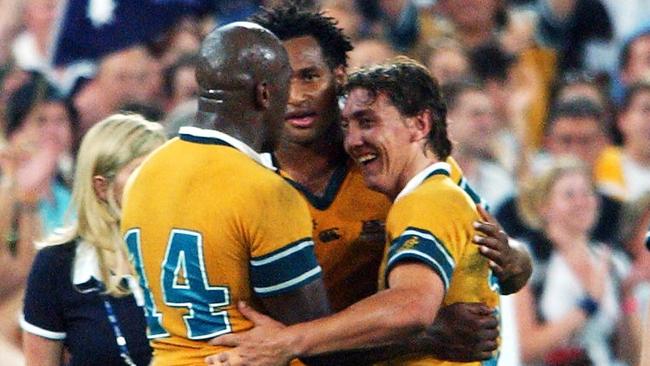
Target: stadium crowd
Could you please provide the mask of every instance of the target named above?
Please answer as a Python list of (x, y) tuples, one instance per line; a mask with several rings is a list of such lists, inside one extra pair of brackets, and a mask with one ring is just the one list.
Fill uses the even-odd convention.
[[(533, 261), (533, 273), (528, 283), (520, 292), (502, 297), (502, 331), (509, 345), (501, 358), (501, 365), (638, 365), (650, 308), (650, 175), (650, 1), (637, 0), (301, 0), (301, 6), (335, 19), (354, 47), (343, 51), (349, 73), (403, 54), (419, 62), (438, 80), (447, 109), (448, 132), (453, 144), (452, 155), (464, 177), (509, 236), (525, 244)], [(0, 0), (0, 121), (2, 145), (0, 152), (0, 275), (0, 365), (23, 364), (23, 340), (38, 336), (63, 340), (66, 332), (47, 332), (24, 317), (35, 310), (25, 303), (25, 290), (33, 280), (32, 261), (47, 239), (81, 215), (73, 194), (78, 162), (90, 157), (79, 156), (86, 133), (115, 113), (134, 113), (161, 124), (168, 138), (177, 136), (180, 127), (192, 125), (197, 112), (199, 89), (195, 76), (201, 42), (214, 27), (250, 17), (262, 6), (270, 8), (285, 2), (269, 0), (216, 1), (176, 17), (163, 32), (81, 62), (53, 65), (51, 58), (65, 7), (74, 0)], [(101, 18), (117, 1), (89, 1), (88, 16)], [(297, 176), (280, 150), (275, 153), (282, 169)], [(116, 248), (95, 248), (102, 264)], [(111, 167), (113, 175), (140, 153)], [(121, 255), (101, 271), (117, 271)], [(149, 301), (133, 290), (137, 304)], [(108, 293), (131, 292), (116, 285)], [(323, 182), (311, 182), (324, 194)], [(113, 226), (120, 218), (110, 217), (106, 221)], [(116, 212), (111, 198), (102, 198)]]

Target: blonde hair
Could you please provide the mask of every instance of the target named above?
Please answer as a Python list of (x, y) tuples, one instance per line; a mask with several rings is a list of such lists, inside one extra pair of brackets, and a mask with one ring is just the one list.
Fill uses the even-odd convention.
[(548, 201), (551, 192), (557, 182), (563, 177), (570, 174), (578, 173), (583, 174), (591, 180), (590, 172), (587, 165), (580, 161), (574, 158), (561, 158), (554, 161), (540, 176), (534, 177), (520, 186), (520, 193), (516, 202), (521, 219), (532, 228), (539, 229), (543, 228), (545, 224), (541, 214), (542, 206)]
[[(76, 220), (59, 234), (59, 236), (48, 240), (50, 244), (60, 244), (80, 238), (95, 247), (98, 255), (101, 279), (106, 288), (106, 293), (116, 296), (122, 296), (131, 292), (120, 285), (120, 281), (112, 281), (111, 277), (115, 264), (127, 257), (126, 249), (121, 236), (119, 226), (121, 213), (114, 196), (112, 186), (117, 173), (125, 166), (135, 159), (147, 155), (160, 146), (166, 141), (163, 127), (158, 123), (148, 121), (138, 114), (114, 114), (93, 126), (84, 137), (78, 152), (72, 194), (71, 208), (76, 215)], [(109, 184), (106, 201), (99, 198), (94, 190), (93, 179), (99, 175), (108, 180)], [(129, 274), (133, 275), (133, 269), (128, 265)]]

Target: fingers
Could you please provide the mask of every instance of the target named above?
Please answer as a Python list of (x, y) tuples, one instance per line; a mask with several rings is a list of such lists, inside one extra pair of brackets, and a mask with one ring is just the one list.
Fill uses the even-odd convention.
[(228, 363), (228, 352), (224, 352), (219, 354), (209, 356), (204, 359), (204, 362), (208, 365), (227, 365)]
[(491, 315), (484, 317), (481, 322), (481, 329), (485, 330), (486, 331), (495, 332), (493, 333), (488, 333), (487, 338), (491, 339), (495, 339), (495, 341), (499, 334), (498, 330), (499, 326), (500, 325), (498, 320), (495, 316)]
[(498, 222), (483, 206), (479, 204), (478, 206), (477, 204), (477, 209), (480, 215), (483, 220), (498, 227), (499, 226)]
[(489, 222), (483, 221), (475, 221), (473, 224), (474, 228), (480, 232), (490, 237), (496, 238), (500, 233), (500, 229), (499, 226)]
[(494, 310), (488, 306), (482, 303), (477, 302), (471, 303), (468, 302), (464, 303), (456, 303), (448, 306), (462, 306), (470, 312), (477, 315), (483, 315), (487, 316), (492, 315)]
[(479, 245), (484, 246), (485, 246), (492, 249), (497, 250), (501, 249), (502, 245), (501, 246), (502, 242), (499, 239), (494, 236), (490, 235), (488, 236), (474, 235), (472, 239), (472, 242)]
[(221, 346), (235, 347), (241, 344), (240, 334), (243, 333), (231, 333), (214, 338), (208, 341), (208, 344), (212, 345)]
[[(231, 356), (229, 350), (221, 353), (214, 355), (209, 356), (204, 359), (204, 362), (208, 365), (231, 366)], [(237, 357), (233, 356), (234, 360), (234, 364), (241, 365), (245, 364), (241, 359), (237, 360)]]

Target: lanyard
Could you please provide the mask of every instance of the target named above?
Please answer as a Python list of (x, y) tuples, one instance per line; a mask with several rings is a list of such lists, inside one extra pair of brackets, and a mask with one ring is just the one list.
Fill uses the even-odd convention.
[(113, 329), (117, 345), (120, 351), (120, 355), (128, 366), (137, 366), (130, 356), (128, 350), (126, 346), (126, 340), (122, 333), (118, 323), (118, 320), (114, 313), (112, 306), (109, 301), (106, 295), (103, 295), (102, 297), (109, 321)]

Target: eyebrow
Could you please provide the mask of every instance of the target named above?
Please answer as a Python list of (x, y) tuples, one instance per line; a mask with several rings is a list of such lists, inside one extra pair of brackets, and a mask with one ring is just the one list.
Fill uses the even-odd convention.
[(362, 109), (354, 111), (351, 117), (354, 118), (360, 118), (366, 116), (370, 116), (374, 117), (375, 114), (373, 110), (367, 107), (363, 108), (365, 109)]
[(314, 73), (319, 72), (319, 68), (318, 68), (314, 66), (310, 66), (308, 67), (302, 68), (295, 71), (296, 74), (302, 75), (313, 72)]

